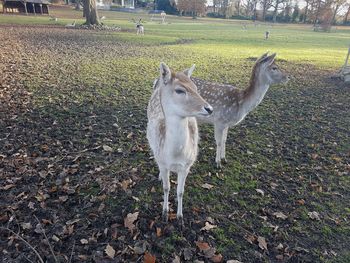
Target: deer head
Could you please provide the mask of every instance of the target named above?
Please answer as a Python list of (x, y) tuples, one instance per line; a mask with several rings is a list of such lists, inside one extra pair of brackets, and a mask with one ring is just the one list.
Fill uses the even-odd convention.
[(276, 53), (272, 53), (274, 54), (268, 56), (268, 53), (266, 53), (260, 57), (257, 61), (253, 70), (254, 74), (255, 79), (256, 78), (262, 83), (270, 85), (275, 84), (284, 83), (288, 82), (289, 78), (289, 76), (279, 69), (275, 62)]
[(183, 118), (190, 117), (203, 116), (207, 116), (211, 114), (213, 110), (211, 106), (201, 97), (197, 91), (197, 86), (191, 81), (190, 77), (195, 67), (195, 64), (189, 69), (182, 72), (178, 72), (176, 73), (170, 70), (168, 66), (164, 63), (161, 63), (160, 68), (160, 80), (161, 102), (163, 109), (165, 113), (176, 115)]

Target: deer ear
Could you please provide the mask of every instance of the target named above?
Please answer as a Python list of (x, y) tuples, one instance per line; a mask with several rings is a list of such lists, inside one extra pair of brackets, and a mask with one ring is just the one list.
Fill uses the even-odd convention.
[(191, 68), (184, 70), (183, 73), (189, 77), (191, 77), (192, 74), (195, 69), (195, 64), (193, 64)]
[(277, 54), (275, 53), (273, 53), (273, 54), (267, 57), (267, 61), (265, 61), (269, 64), (267, 65), (271, 65), (274, 61)]
[(258, 61), (259, 64), (264, 64), (268, 63), (268, 65), (271, 65), (274, 61), (274, 59), (276, 55), (276, 53), (271, 54), (273, 55), (267, 56)]
[(171, 79), (171, 74), (172, 76), (170, 68), (163, 62), (161, 62), (160, 67), (160, 77), (164, 84), (167, 84)]
[(257, 62), (260, 62), (266, 58), (268, 54), (268, 52), (267, 52), (265, 53), (261, 56), (261, 57), (257, 59)]

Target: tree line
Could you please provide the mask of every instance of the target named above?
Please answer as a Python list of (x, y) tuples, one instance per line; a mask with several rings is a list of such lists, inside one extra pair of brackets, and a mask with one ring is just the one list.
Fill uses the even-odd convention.
[(163, 10), (169, 13), (194, 16), (203, 15), (207, 15), (212, 17), (255, 20), (277, 22), (295, 23), (326, 24), (350, 24), (349, 18), (350, 14), (350, 0), (272, 0), (211, 0), (212, 4), (208, 5), (206, 0), (154, 0), (156, 9)]

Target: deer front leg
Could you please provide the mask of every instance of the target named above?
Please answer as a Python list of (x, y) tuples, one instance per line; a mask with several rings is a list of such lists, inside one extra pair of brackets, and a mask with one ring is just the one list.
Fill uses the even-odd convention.
[(223, 131), (222, 142), (221, 148), (221, 152), (220, 156), (221, 160), (223, 160), (225, 164), (227, 161), (225, 155), (226, 143), (228, 131), (228, 127), (225, 127)]
[(177, 186), (177, 199), (178, 203), (177, 210), (177, 218), (179, 222), (180, 227), (184, 226), (183, 225), (183, 198), (185, 183), (189, 170), (183, 170), (185, 171), (181, 171), (178, 173)]
[(215, 129), (214, 129), (216, 145), (217, 146), (216, 151), (216, 159), (215, 159), (217, 166), (217, 168), (220, 168), (221, 166), (221, 161), (222, 145), (223, 139), (224, 127), (218, 126), (220, 125), (215, 125)]
[(170, 183), (169, 177), (170, 173), (169, 170), (168, 170), (164, 168), (160, 168), (160, 172), (159, 177), (160, 178), (162, 179), (163, 187), (163, 191), (164, 195), (163, 200), (163, 206), (162, 215), (163, 221), (167, 222), (168, 220), (169, 203), (168, 200), (169, 199)]

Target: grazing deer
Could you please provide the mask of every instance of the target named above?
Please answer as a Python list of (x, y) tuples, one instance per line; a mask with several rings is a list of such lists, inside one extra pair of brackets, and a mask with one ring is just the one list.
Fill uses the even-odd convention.
[(271, 32), (267, 31), (265, 33), (265, 39), (266, 41), (269, 37), (270, 33)]
[(140, 21), (136, 24), (137, 34), (137, 35), (142, 34), (140, 35), (144, 35), (144, 27), (141, 23), (141, 19), (138, 20)]
[(194, 65), (189, 69), (183, 72), (172, 72), (166, 64), (160, 63), (160, 78), (154, 82), (153, 93), (149, 102), (147, 112), (148, 117), (147, 132), (147, 138), (159, 168), (159, 177), (162, 181), (164, 194), (163, 211), (163, 219), (167, 222), (169, 209), (168, 200), (170, 187), (169, 176), (171, 171), (177, 173), (177, 199), (178, 203), (177, 212), (177, 217), (181, 227), (183, 223), (182, 203), (184, 191), (185, 181), (191, 167), (196, 160), (198, 149), (198, 131), (196, 117), (201, 116), (209, 116), (212, 112), (212, 107), (197, 93), (197, 88), (191, 80), (190, 77), (194, 69)]
[(72, 24), (66, 24), (65, 27), (68, 28), (75, 28), (76, 24), (76, 23), (75, 19)]
[(194, 78), (192, 80), (197, 85), (200, 95), (213, 106), (214, 112), (210, 117), (197, 117), (198, 121), (214, 124), (215, 139), (217, 148), (216, 151), (216, 159), (217, 167), (221, 167), (221, 160), (226, 161), (225, 154), (225, 146), (229, 127), (234, 126), (241, 122), (247, 114), (260, 104), (271, 84), (286, 83), (290, 78), (280, 70), (274, 61), (276, 54), (268, 56), (267, 53), (257, 60), (253, 68), (249, 86), (245, 90), (238, 89), (231, 85), (218, 84)]

